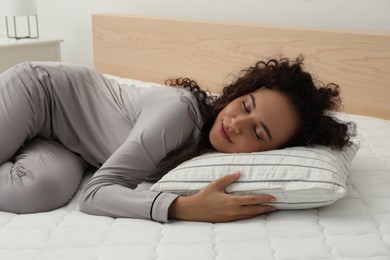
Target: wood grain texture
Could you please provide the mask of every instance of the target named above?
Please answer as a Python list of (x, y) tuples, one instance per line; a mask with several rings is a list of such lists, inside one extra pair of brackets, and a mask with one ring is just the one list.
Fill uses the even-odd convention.
[(130, 78), (159, 83), (170, 77), (189, 77), (195, 80), (203, 87), (217, 94), (223, 85), (227, 84), (242, 69), (253, 64), (258, 60), (279, 57), (280, 54), (292, 58), (302, 54), (305, 58), (306, 69), (313, 74), (315, 78), (326, 83), (334, 82), (341, 86), (343, 101), (343, 111), (354, 114), (366, 115), (390, 119), (390, 34), (361, 32), (332, 31), (303, 28), (287, 28), (242, 24), (181, 20), (110, 14), (95, 14), (93, 20), (94, 66), (102, 72)]

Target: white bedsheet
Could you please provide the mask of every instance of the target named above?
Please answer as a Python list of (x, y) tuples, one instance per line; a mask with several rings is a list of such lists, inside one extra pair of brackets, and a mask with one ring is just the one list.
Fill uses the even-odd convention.
[[(349, 178), (349, 190), (347, 196), (334, 204), (320, 209), (292, 211), (281, 211), (247, 220), (220, 224), (174, 221), (166, 224), (143, 220), (105, 217), (88, 215), (80, 212), (78, 206), (78, 193), (68, 205), (60, 209), (45, 213), (22, 215), (0, 212), (0, 260), (20, 259), (24, 260), (37, 259), (92, 259), (181, 260), (200, 259), (205, 260), (252, 259), (287, 260), (293, 259), (302, 260), (329, 260), (333, 259), (344, 260), (390, 260), (390, 121), (367, 117), (344, 115), (357, 123), (361, 147), (353, 161), (352, 172)], [(141, 188), (145, 188), (148, 184), (144, 184)]]

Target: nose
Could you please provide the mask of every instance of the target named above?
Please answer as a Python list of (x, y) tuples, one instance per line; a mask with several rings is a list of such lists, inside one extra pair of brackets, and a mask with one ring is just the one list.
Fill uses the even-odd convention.
[(236, 134), (240, 134), (246, 129), (250, 128), (252, 121), (251, 117), (248, 115), (242, 116), (244, 115), (239, 115), (241, 116), (238, 116), (231, 118), (230, 124), (228, 127), (230, 130), (231, 131)]

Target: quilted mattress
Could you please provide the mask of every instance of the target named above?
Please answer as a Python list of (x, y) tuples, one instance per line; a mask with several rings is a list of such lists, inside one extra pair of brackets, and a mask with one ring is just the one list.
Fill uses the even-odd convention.
[[(78, 206), (79, 195), (77, 193), (70, 203), (62, 208), (45, 213), (22, 215), (0, 212), (0, 260), (20, 259), (25, 260), (71, 259), (76, 260), (134, 259), (139, 260), (187, 260), (194, 259), (211, 260), (246, 259), (283, 260), (329, 260), (333, 259), (344, 260), (390, 260), (390, 121), (368, 117), (352, 115), (342, 115), (357, 123), (361, 147), (354, 160), (348, 183), (348, 195), (334, 204), (319, 209), (278, 211), (271, 214), (257, 217), (249, 220), (215, 224), (209, 223), (174, 221), (165, 224), (144, 220), (94, 216), (81, 213)], [(144, 183), (139, 188), (147, 188), (151, 184)], [(85, 184), (88, 174), (80, 188)]]

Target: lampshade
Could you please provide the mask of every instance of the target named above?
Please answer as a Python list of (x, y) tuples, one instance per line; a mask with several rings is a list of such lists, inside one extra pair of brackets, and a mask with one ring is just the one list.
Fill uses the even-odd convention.
[(4, 15), (11, 16), (21, 16), (36, 15), (37, 13), (37, 7), (36, 0), (0, 0), (2, 3), (1, 13)]

